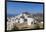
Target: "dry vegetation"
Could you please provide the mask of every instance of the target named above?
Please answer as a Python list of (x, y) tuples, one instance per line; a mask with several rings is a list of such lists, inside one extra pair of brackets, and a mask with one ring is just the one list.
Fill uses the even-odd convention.
[(38, 23), (30, 25), (27, 25), (27, 23), (21, 23), (23, 24), (18, 23), (16, 24), (14, 24), (14, 28), (11, 30), (22, 30), (33, 29), (37, 29), (44, 28), (42, 23)]

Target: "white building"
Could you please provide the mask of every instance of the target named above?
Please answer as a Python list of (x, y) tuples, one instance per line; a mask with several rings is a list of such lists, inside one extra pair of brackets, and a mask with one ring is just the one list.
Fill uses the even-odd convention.
[[(28, 20), (26, 21), (28, 25), (31, 25), (31, 22), (35, 21), (33, 20), (35, 19), (31, 17), (27, 17), (30, 16), (25, 14), (20, 14), (20, 15), (13, 17), (12, 17), (10, 21), (12, 22), (7, 22), (7, 30), (11, 30), (14, 26), (13, 27), (13, 23), (24, 23), (24, 19)], [(21, 16), (24, 16), (24, 18), (21, 18)], [(8, 18), (8, 20), (9, 20), (9, 19)]]

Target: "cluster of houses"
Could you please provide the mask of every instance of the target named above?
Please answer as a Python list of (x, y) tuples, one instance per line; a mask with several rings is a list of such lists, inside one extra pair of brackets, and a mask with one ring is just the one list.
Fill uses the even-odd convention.
[(14, 26), (12, 25), (15, 23), (25, 23), (25, 22), (29, 25), (33, 24), (37, 22), (37, 20), (35, 20), (33, 16), (32, 15), (32, 14), (27, 13), (23, 13), (19, 15), (14, 17), (9, 17), (11, 18), (7, 17), (7, 30), (11, 30)]

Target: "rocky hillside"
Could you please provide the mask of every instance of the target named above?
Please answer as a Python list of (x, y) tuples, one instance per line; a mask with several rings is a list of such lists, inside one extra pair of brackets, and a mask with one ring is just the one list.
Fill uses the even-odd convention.
[[(11, 17), (7, 19), (7, 30), (21, 30), (30, 29), (34, 29), (43, 28), (43, 14), (31, 14), (27, 12), (23, 12), (23, 13), (14, 17)], [(40, 26), (40, 24), (41, 24), (41, 25)]]

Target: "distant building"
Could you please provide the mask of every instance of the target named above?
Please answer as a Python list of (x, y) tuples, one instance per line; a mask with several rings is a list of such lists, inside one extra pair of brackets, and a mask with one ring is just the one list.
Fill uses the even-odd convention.
[[(17, 16), (9, 18), (6, 19), (8, 19), (7, 24), (7, 30), (11, 30), (14, 26), (12, 25), (15, 23), (25, 23), (25, 22), (29, 25), (36, 23), (37, 21), (33, 18), (32, 14), (30, 14), (26, 12), (24, 13), (23, 13)], [(36, 16), (35, 18), (37, 18)], [(9, 21), (11, 22), (8, 22)], [(33, 22), (33, 23), (32, 24), (32, 22)], [(10, 27), (10, 28), (9, 29), (9, 27)]]

